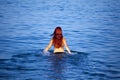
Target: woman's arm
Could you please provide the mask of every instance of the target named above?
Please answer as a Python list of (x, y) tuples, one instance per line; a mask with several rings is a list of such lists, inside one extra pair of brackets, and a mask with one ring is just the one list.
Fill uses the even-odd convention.
[(63, 42), (65, 46), (65, 47), (69, 54), (70, 53), (71, 55), (71, 52), (68, 46), (65, 38), (63, 38)]
[(48, 45), (44, 50), (46, 52), (51, 48), (52, 44), (52, 41), (54, 40), (51, 39)]

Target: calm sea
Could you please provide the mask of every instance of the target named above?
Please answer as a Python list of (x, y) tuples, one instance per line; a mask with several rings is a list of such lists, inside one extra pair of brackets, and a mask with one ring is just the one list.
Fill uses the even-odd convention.
[[(0, 0), (0, 80), (120, 80), (120, 0)], [(69, 47), (74, 55), (58, 54), (60, 55), (42, 55), (42, 52), (49, 42), (51, 38), (50, 34), (52, 34), (56, 26), (61, 26), (63, 30), (63, 34), (66, 39)], [(51, 53), (53, 51), (53, 47), (50, 50)]]

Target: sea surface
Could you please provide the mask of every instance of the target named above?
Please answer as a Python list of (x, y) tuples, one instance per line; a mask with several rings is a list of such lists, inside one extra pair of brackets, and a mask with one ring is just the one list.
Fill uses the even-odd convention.
[[(0, 0), (0, 80), (120, 80), (120, 0)], [(72, 55), (66, 54), (52, 54), (53, 46), (49, 51), (51, 54), (45, 56), (43, 53), (44, 48), (47, 46), (52, 36), (50, 36), (54, 30), (58, 26), (62, 26), (63, 34), (67, 41), (69, 48), (71, 49)]]

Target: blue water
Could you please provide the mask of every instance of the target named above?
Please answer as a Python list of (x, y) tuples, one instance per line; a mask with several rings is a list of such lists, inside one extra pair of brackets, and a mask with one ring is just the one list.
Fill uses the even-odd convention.
[[(25, 1), (17, 0), (0, 0), (0, 80), (120, 80), (120, 0), (23, 0)], [(67, 40), (67, 42), (73, 54), (74, 55), (67, 55), (63, 54), (55, 55), (54, 54), (47, 56), (41, 54), (43, 50), (47, 45), (51, 38), (50, 34), (52, 34), (56, 26), (62, 26), (64, 36)], [(53, 46), (50, 51), (52, 54)]]

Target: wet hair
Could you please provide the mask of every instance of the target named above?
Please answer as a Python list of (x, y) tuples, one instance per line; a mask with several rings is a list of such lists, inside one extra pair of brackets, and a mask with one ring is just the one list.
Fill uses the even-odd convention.
[(63, 44), (62, 40), (63, 40), (62, 28), (58, 26), (59, 27), (56, 27), (53, 34), (52, 33), (53, 37), (52, 40), (53, 38), (53, 44), (55, 48), (59, 48), (62, 47), (62, 42)]

